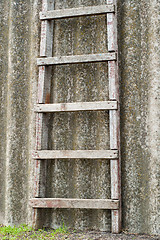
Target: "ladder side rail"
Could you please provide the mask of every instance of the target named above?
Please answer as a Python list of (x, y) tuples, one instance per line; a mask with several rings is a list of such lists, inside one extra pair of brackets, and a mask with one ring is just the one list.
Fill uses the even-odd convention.
[[(112, 160), (110, 164), (111, 178), (111, 199), (119, 199), (120, 201), (120, 206), (121, 204), (121, 182), (120, 173), (121, 175), (120, 168), (120, 151), (119, 152), (119, 159), (117, 160)], [(117, 56), (117, 61), (109, 61), (108, 64), (109, 87), (109, 96), (110, 100), (115, 100), (119, 102), (119, 92), (118, 71), (118, 54)], [(120, 150), (120, 127), (119, 122), (120, 122), (119, 117), (119, 109), (118, 107), (118, 111), (114, 110), (109, 112), (110, 120), (110, 149), (116, 149)], [(108, 13), (107, 16), (107, 22), (108, 44), (108, 51), (111, 52), (113, 51), (118, 52), (117, 37), (117, 15), (115, 10), (115, 14), (113, 13)], [(121, 205), (119, 210), (113, 210), (111, 211), (112, 223), (112, 233), (119, 233), (121, 230)], [(108, 5), (109, 4), (115, 4), (116, 7), (116, 0), (107, 0)]]
[[(38, 90), (37, 99), (37, 103), (49, 103), (50, 93), (50, 85), (51, 71), (51, 67), (41, 66), (39, 68)], [(48, 21), (46, 20), (41, 23), (41, 33), (40, 52), (40, 56), (43, 57), (52, 57), (53, 33), (53, 21)], [(36, 115), (36, 139), (35, 148), (36, 150), (47, 149), (48, 141), (48, 130), (47, 126), (48, 120), (48, 114), (38, 113)], [(35, 162), (34, 173), (34, 198), (39, 197), (44, 197), (45, 195), (45, 189), (46, 171), (47, 161), (42, 161), (37, 159)], [(54, 0), (50, 1), (51, 0), (42, 0), (42, 11), (54, 10)], [(33, 209), (32, 224), (34, 228), (37, 228), (39, 223), (38, 222), (39, 216), (38, 211), (40, 210), (36, 209)]]

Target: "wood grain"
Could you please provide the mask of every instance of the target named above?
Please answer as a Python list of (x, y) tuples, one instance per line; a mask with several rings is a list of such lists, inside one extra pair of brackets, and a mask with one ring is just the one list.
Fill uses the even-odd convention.
[(83, 55), (65, 56), (50, 57), (46, 58), (38, 58), (37, 61), (37, 65), (41, 66), (50, 65), (55, 65), (70, 64), (87, 63), (99, 62), (110, 61), (116, 60), (116, 53), (103, 53), (99, 54), (91, 54)]
[(116, 110), (117, 108), (117, 101), (103, 101), (99, 102), (83, 102), (65, 103), (45, 104), (40, 104), (36, 105), (35, 110), (35, 112), (43, 112), (47, 113), (58, 112), (65, 112), (82, 111), (100, 111), (105, 110), (103, 111), (110, 110)]
[(39, 151), (34, 151), (33, 154), (33, 158), (36, 159), (116, 159), (118, 156), (118, 151), (116, 150), (41, 150)]
[(68, 208), (91, 209), (118, 209), (119, 207), (119, 202), (118, 200), (104, 199), (72, 199), (54, 198), (56, 199), (50, 198), (38, 198), (40, 199), (35, 198), (30, 200), (30, 205), (34, 208)]
[(47, 19), (48, 20), (67, 18), (78, 17), (92, 15), (96, 15), (103, 14), (107, 13), (114, 12), (114, 5), (112, 4), (108, 5), (101, 5), (97, 6), (83, 7), (68, 9), (57, 10), (44, 12), (40, 12), (40, 19), (43, 20)]
[[(119, 157), (116, 161), (111, 161), (110, 169), (111, 175), (111, 198), (114, 199), (119, 199), (120, 201), (120, 206), (119, 210), (113, 210), (111, 211), (112, 221), (112, 233), (119, 233), (121, 230), (121, 185), (120, 180), (121, 176), (120, 165), (120, 135), (119, 137), (120, 130), (120, 126), (119, 109), (118, 107), (118, 111), (114, 110), (109, 112), (110, 120), (110, 149), (118, 149), (119, 151)], [(119, 92), (118, 71), (118, 61), (109, 61), (108, 63), (108, 67), (109, 89), (109, 96), (110, 100), (114, 100), (119, 101)], [(107, 22), (108, 42), (108, 51), (113, 52), (118, 52), (117, 37), (117, 11), (115, 11), (115, 13), (116, 14), (112, 13), (107, 14)], [(118, 2), (115, 0), (107, 0), (108, 5), (109, 4), (115, 4)]]

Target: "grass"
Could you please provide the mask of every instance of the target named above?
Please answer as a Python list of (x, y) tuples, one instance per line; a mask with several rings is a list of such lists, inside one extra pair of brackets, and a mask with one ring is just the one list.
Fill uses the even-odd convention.
[[(68, 234), (68, 230), (67, 229), (64, 225), (61, 227), (55, 230), (50, 230), (40, 229), (36, 231), (33, 228), (26, 225), (21, 225), (17, 227), (15, 226), (2, 226), (4, 225), (0, 226), (0, 239), (3, 240), (17, 240), (28, 239), (44, 240), (46, 239), (51, 240), (58, 239), (57, 236), (59, 236), (64, 237), (62, 236)], [(62, 237), (61, 239), (63, 239)]]
[[(95, 232), (81, 231), (77, 232), (77, 231), (71, 229), (69, 230), (63, 225), (63, 226), (55, 230), (49, 229), (40, 229), (36, 231), (33, 228), (26, 225), (21, 225), (17, 227), (15, 226), (6, 226), (0, 225), (0, 240), (33, 240), (31, 239), (38, 240), (76, 240), (74, 239), (80, 240), (84, 239), (88, 240), (99, 239), (110, 239), (111, 237), (111, 233), (107, 233), (103, 235), (103, 237), (102, 238), (101, 232)], [(127, 240), (136, 239), (142, 239), (146, 240), (147, 238), (149, 240), (153, 239), (157, 240), (160, 239), (158, 236), (151, 236), (143, 235), (139, 236), (138, 234), (127, 234), (126, 232), (121, 234), (121, 238), (117, 238), (117, 236), (115, 236), (115, 239), (123, 239), (123, 238)], [(113, 239), (114, 235), (112, 235)]]

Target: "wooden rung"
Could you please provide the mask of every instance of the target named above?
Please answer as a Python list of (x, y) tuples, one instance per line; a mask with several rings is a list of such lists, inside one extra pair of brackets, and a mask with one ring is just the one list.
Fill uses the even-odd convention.
[(65, 103), (47, 104), (37, 104), (35, 108), (35, 112), (43, 112), (47, 113), (56, 112), (64, 112), (81, 111), (90, 111), (107, 110), (116, 110), (117, 108), (117, 101), (103, 101), (99, 102), (83, 102), (69, 103)]
[(30, 200), (30, 205), (34, 208), (71, 208), (88, 209), (118, 209), (119, 207), (119, 200), (105, 199), (74, 199), (56, 198), (34, 198)]
[(117, 159), (118, 157), (118, 150), (42, 150), (38, 151), (34, 151), (33, 154), (33, 158), (36, 159)]
[(101, 14), (110, 13), (115, 11), (115, 6), (111, 4), (109, 5), (92, 6), (86, 7), (74, 8), (70, 9), (56, 10), (44, 12), (40, 12), (40, 19), (43, 20), (50, 20), (66, 18), (78, 17), (82, 16), (95, 15)]
[(63, 56), (53, 57), (43, 58), (39, 58), (37, 59), (37, 63), (39, 66), (48, 65), (53, 65), (70, 64), (83, 63), (100, 62), (116, 60), (116, 54), (114, 51), (113, 53), (109, 53), (95, 54), (81, 55)]

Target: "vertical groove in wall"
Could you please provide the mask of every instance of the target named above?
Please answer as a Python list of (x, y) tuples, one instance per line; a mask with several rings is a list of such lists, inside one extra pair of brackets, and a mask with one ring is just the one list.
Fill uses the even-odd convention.
[(9, 2), (3, 1), (1, 1), (0, 6), (0, 54), (0, 105), (0, 154), (0, 205), (0, 222), (4, 224), (5, 212), (5, 185), (6, 155), (6, 134), (7, 106), (6, 108), (7, 102), (7, 87), (6, 83), (8, 68), (8, 57), (7, 53), (8, 49), (8, 25), (9, 21), (8, 20), (9, 6)]
[[(34, 107), (36, 103), (37, 89), (38, 72), (37, 61), (37, 57), (39, 54), (39, 46), (40, 38), (39, 34), (40, 26), (39, 15), (41, 4), (39, 0), (31, 0), (30, 3), (30, 22), (29, 20), (30, 28), (29, 36), (30, 38), (30, 55), (29, 59), (30, 63), (29, 74), (29, 91), (28, 108), (29, 112), (28, 116), (29, 126), (29, 136), (28, 147), (29, 151), (28, 164), (28, 200), (32, 198), (33, 196), (33, 191), (34, 185), (33, 181), (34, 171), (34, 162), (32, 158), (32, 154), (33, 150), (35, 147), (35, 116)], [(32, 213), (32, 209), (29, 205), (27, 214), (28, 216), (27, 222), (31, 225)]]
[[(9, 2), (9, 18), (8, 16), (9, 22), (8, 39), (8, 68), (7, 85), (7, 91), (6, 96), (7, 94), (7, 104), (6, 108), (7, 114), (6, 118), (7, 122), (6, 135), (6, 174), (5, 178), (6, 182), (5, 187), (6, 185), (5, 194), (5, 224), (7, 225), (8, 223), (13, 224), (12, 217), (13, 216), (9, 214), (9, 179), (9, 175), (10, 171), (9, 166), (9, 132), (8, 130), (10, 129), (8, 121), (11, 117), (11, 113), (9, 107), (9, 95), (8, 97), (9, 89), (9, 81), (11, 73), (11, 58), (10, 54), (11, 36), (11, 0)], [(10, 215), (10, 220), (8, 219), (8, 215)]]

